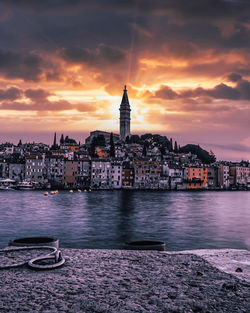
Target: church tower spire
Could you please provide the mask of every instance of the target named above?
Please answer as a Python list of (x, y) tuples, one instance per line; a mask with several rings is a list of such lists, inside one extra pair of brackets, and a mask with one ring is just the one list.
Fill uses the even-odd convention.
[(128, 97), (126, 85), (124, 87), (122, 100), (120, 106), (120, 136), (121, 140), (125, 141), (126, 137), (129, 136), (130, 136), (130, 111), (131, 111)]

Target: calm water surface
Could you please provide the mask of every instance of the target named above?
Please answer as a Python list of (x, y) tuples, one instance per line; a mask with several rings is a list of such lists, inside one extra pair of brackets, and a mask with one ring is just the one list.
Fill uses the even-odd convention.
[(162, 240), (166, 242), (167, 250), (176, 250), (210, 248), (227, 248), (250, 249), (250, 192), (181, 192), (135, 191), (97, 191), (77, 193), (61, 192), (56, 195), (45, 197), (41, 191), (1, 191), (0, 196), (0, 247), (6, 246), (9, 240), (24, 236), (49, 235), (59, 237), (61, 247), (88, 248), (122, 248), (124, 243), (128, 241), (145, 239)]

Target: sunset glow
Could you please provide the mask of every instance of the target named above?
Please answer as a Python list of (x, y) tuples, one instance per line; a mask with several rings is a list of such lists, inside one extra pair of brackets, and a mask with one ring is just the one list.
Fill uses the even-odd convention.
[(18, 142), (20, 131), (27, 134), (27, 140), (36, 141), (46, 138), (47, 142), (51, 143), (53, 131), (71, 134), (83, 143), (89, 131), (100, 129), (117, 132), (119, 127), (119, 107), (121, 100), (123, 85), (127, 85), (132, 112), (131, 131), (135, 133), (157, 132), (174, 138), (181, 144), (198, 143), (208, 149), (212, 149), (219, 159), (250, 159), (249, 137), (250, 133), (250, 73), (249, 69), (250, 7), (247, 1), (234, 1), (218, 0), (219, 6), (208, 6), (208, 1), (191, 1), (187, 9), (182, 1), (148, 1), (134, 0), (126, 2), (100, 1), (40, 1), (20, 1), (13, 0), (6, 2), (0, 1), (1, 48), (0, 53), (0, 117), (2, 140)]

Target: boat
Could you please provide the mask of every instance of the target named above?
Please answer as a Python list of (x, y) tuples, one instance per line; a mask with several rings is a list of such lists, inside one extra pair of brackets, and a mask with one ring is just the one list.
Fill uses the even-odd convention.
[(1, 179), (0, 182), (0, 190), (14, 190), (16, 186), (15, 185), (16, 181), (15, 183), (15, 180), (9, 179)]
[(17, 184), (17, 189), (20, 190), (33, 190), (34, 188), (34, 184), (33, 186), (32, 182), (28, 181), (25, 181), (25, 180)]

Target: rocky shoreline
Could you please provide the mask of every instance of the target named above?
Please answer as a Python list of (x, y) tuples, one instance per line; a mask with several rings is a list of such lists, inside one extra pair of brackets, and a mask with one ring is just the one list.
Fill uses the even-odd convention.
[[(33, 271), (25, 267), (0, 271), (1, 278), (0, 283), (0, 312), (110, 312), (114, 313), (145, 312), (250, 312), (250, 251), (242, 250), (203, 250), (176, 252), (139, 251), (113, 250), (99, 250), (61, 249), (66, 260), (66, 264), (61, 268), (49, 271)], [(1, 262), (6, 260), (0, 258)]]

